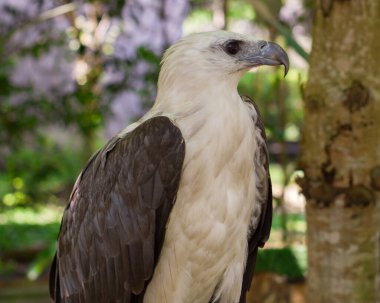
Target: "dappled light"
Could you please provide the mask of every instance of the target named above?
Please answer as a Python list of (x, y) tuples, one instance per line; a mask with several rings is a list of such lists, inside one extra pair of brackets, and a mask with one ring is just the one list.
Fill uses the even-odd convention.
[[(375, 42), (375, 20), (365, 31), (365, 42), (356, 28), (366, 28), (366, 12), (380, 12), (378, 0), (365, 0), (362, 12), (348, 23), (351, 1), (328, 1), (331, 5), (305, 0), (220, 0), (76, 1), (65, 4), (57, 0), (27, 1), (5, 0), (0, 5), (0, 302), (49, 302), (48, 287), (49, 268), (54, 254), (63, 213), (77, 177), (91, 156), (111, 138), (137, 120), (153, 106), (157, 93), (157, 83), (161, 59), (165, 50), (183, 36), (200, 31), (226, 30), (252, 36), (256, 39), (276, 42), (286, 50), (290, 59), (290, 68), (286, 78), (282, 66), (255, 67), (243, 76), (238, 85), (238, 93), (254, 99), (260, 111), (268, 141), (274, 210), (271, 234), (264, 248), (259, 250), (252, 287), (247, 297), (247, 303), (320, 303), (376, 303), (379, 299), (380, 288), (374, 281), (380, 281), (379, 262), (373, 261), (380, 250), (379, 235), (379, 155), (380, 137), (378, 119), (379, 88), (377, 63), (379, 47)], [(342, 24), (349, 27), (359, 42), (347, 36), (337, 47), (343, 35), (337, 29)], [(338, 281), (343, 272), (348, 272), (346, 282), (347, 288)], [(334, 273), (326, 273), (327, 262), (333, 263)], [(337, 252), (344, 252), (344, 257), (336, 263)], [(326, 288), (326, 297), (320, 298), (318, 291)], [(365, 289), (366, 294), (346, 289)], [(184, 82), (195, 75), (188, 74)], [(369, 42), (370, 48), (360, 47)]]

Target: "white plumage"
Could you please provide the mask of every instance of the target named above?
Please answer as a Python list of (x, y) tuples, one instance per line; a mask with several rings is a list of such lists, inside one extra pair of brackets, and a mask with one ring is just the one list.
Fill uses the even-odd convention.
[(180, 128), (186, 143), (185, 161), (176, 202), (170, 216), (162, 252), (152, 280), (148, 287), (145, 299), (145, 303), (162, 302), (207, 302), (219, 283), (217, 296), (222, 298), (221, 302), (239, 302), (243, 274), (245, 266), (248, 228), (254, 203), (255, 187), (255, 175), (252, 169), (256, 144), (253, 133), (253, 122), (249, 110), (235, 90), (223, 85), (219, 86), (209, 80), (210, 86), (207, 90), (208, 94), (197, 96), (193, 99), (190, 117), (183, 113), (170, 113), (173, 121)]
[(184, 39), (167, 50), (163, 60), (158, 86), (158, 95), (153, 108), (134, 127), (146, 120), (157, 115), (167, 116), (179, 127), (186, 143), (185, 161), (176, 202), (172, 210), (167, 227), (164, 244), (159, 261), (145, 295), (144, 303), (199, 303), (208, 302), (216, 290), (214, 301), (220, 299), (219, 303), (234, 303), (239, 301), (247, 253), (247, 238), (249, 227), (257, 225), (258, 216), (252, 221), (253, 210), (259, 211), (260, 206), (255, 200), (257, 194), (254, 156), (257, 151), (257, 143), (264, 140), (254, 124), (257, 118), (257, 113), (254, 107), (243, 101), (237, 91), (238, 82), (248, 68), (240, 68), (227, 54), (221, 52), (216, 56), (217, 49), (210, 47), (229, 39), (248, 41), (247, 37), (235, 33), (219, 31), (206, 34), (195, 34)]
[(251, 101), (241, 98), (237, 91), (238, 80), (250, 68), (261, 65), (284, 65), (286, 74), (289, 62), (286, 53), (275, 43), (256, 41), (235, 33), (220, 31), (190, 35), (169, 48), (165, 53), (159, 78), (157, 97), (153, 108), (137, 122), (129, 126), (112, 140), (91, 159), (78, 178), (63, 218), (56, 256), (54, 260), (50, 277), (51, 296), (57, 302), (102, 302), (149, 303), (245, 303), (245, 295), (251, 283), (258, 247), (262, 247), (269, 237), (272, 213), (271, 189), (265, 133), (259, 114)]

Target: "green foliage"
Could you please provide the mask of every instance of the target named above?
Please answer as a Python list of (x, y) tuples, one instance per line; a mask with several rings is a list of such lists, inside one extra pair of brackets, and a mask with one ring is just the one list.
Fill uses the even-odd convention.
[(0, 225), (0, 232), (2, 236), (0, 240), (0, 250), (3, 254), (12, 251), (20, 251), (38, 247), (45, 248), (49, 247), (55, 240), (58, 234), (59, 228), (60, 223), (36, 224), (24, 224), (11, 223), (4, 225)]
[[(104, 115), (108, 110), (106, 106), (100, 102), (100, 98), (97, 93), (94, 92), (93, 87), (96, 85), (99, 75), (95, 70), (88, 75), (88, 80), (84, 84), (79, 86), (73, 97), (70, 96), (66, 102), (64, 120), (67, 124), (73, 124), (77, 126), (84, 138), (91, 137), (98, 128), (103, 125)], [(97, 75), (93, 75), (94, 72)]]
[(279, 164), (275, 163), (271, 163), (269, 168), (270, 170), (271, 179), (273, 184), (279, 184), (279, 185), (284, 183), (284, 177), (285, 179), (284, 172)]
[[(53, 258), (56, 251), (56, 246), (55, 248), (54, 242), (51, 242), (51, 245), (47, 248), (41, 251), (36, 257), (33, 261), (28, 268), (27, 273), (27, 278), (31, 280), (36, 280), (44, 271), (45, 270), (50, 267)], [(57, 236), (59, 228), (58, 230), (54, 230)]]
[[(95, 132), (103, 125), (104, 115), (108, 112), (107, 107), (100, 99), (97, 87), (101, 71), (99, 65), (94, 65), (86, 76), (86, 81), (80, 84), (78, 83), (73, 91), (54, 100), (48, 96), (33, 93), (32, 84), (22, 87), (14, 87), (10, 80), (14, 63), (25, 55), (37, 58), (61, 41), (44, 41), (44, 43), (37, 43), (30, 47), (21, 49), (7, 56), (0, 46), (0, 120), (0, 207), (12, 207), (18, 205), (28, 205), (56, 200), (58, 194), (69, 190), (84, 161), (95, 149)], [(80, 142), (71, 142), (65, 147), (49, 133), (51, 127), (61, 127), (61, 133), (65, 132), (64, 127), (76, 130), (78, 135), (74, 140)], [(16, 102), (11, 98), (18, 94), (24, 96), (20, 102)], [(78, 147), (78, 143), (84, 143), (84, 147)]]
[(15, 207), (11, 209), (3, 210), (0, 214), (0, 276), (10, 274), (14, 269), (17, 262), (28, 263), (27, 275), (29, 279), (34, 279), (42, 273), (47, 268), (51, 261), (54, 254), (56, 238), (58, 234), (61, 218), (63, 211), (63, 207), (52, 207), (41, 206), (32, 208), (28, 207)]
[(183, 29), (184, 27), (184, 32), (191, 32), (196, 31), (199, 26), (199, 25), (206, 24), (210, 23), (212, 19), (212, 14), (210, 10), (202, 8), (194, 8), (189, 14), (185, 21), (184, 22)]
[(160, 57), (155, 54), (154, 52), (147, 48), (143, 46), (142, 46), (137, 49), (137, 54), (138, 58), (142, 60), (152, 64), (158, 66), (160, 62)]
[(240, 0), (235, 0), (233, 1), (229, 1), (228, 6), (227, 17), (231, 19), (232, 20), (254, 20), (255, 16), (255, 12), (251, 4), (247, 3), (246, 1)]
[[(289, 231), (291, 231), (300, 233), (305, 234), (306, 232), (306, 226), (305, 215), (302, 213), (296, 213), (298, 214), (291, 213), (293, 214), (287, 214), (287, 226)], [(281, 217), (277, 214), (273, 216), (273, 220), (272, 225), (273, 230), (279, 230), (282, 228), (281, 225)]]
[(284, 247), (286, 248), (272, 249), (267, 249), (259, 250), (258, 256), (257, 258), (255, 272), (270, 272), (285, 276), (292, 280), (301, 279), (305, 277), (307, 260), (306, 257), (306, 247)]
[[(261, 72), (248, 73), (243, 77), (239, 83), (238, 89), (240, 94), (250, 96), (258, 104), (265, 123), (268, 139), (275, 141), (298, 141), (300, 136), (300, 129), (302, 125), (303, 117), (302, 101), (300, 89), (300, 82), (302, 77), (299, 71), (295, 70), (290, 70), (286, 78), (283, 80), (282, 70), (279, 69), (278, 73), (273, 73), (273, 68), (268, 72), (263, 72), (270, 68), (262, 68)], [(284, 119), (284, 125), (280, 125), (281, 119)]]
[(0, 210), (2, 205), (9, 207), (20, 205), (31, 205), (42, 202), (53, 202), (58, 199), (57, 194), (62, 193), (67, 195), (79, 172), (84, 163), (82, 153), (69, 146), (63, 148), (44, 137), (36, 147), (27, 147), (16, 150), (12, 153), (8, 154), (5, 159), (5, 170), (0, 170)]
[(1, 257), (0, 259), (0, 277), (3, 276), (11, 275), (15, 270), (15, 268), (16, 266), (14, 261), (2, 261)]
[[(143, 61), (149, 64), (149, 69), (144, 76), (145, 86), (141, 89), (138, 92), (141, 98), (143, 104), (143, 108), (148, 109), (153, 105), (152, 95), (152, 91), (156, 91), (156, 85), (158, 80), (161, 57), (156, 54), (148, 48), (142, 46), (138, 48), (137, 55), (139, 61)], [(140, 117), (135, 117), (138, 118)]]

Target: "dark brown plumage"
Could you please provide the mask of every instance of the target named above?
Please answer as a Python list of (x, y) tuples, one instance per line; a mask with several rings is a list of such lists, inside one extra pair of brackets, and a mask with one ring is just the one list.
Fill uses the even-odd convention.
[(165, 117), (156, 117), (145, 122), (132, 132), (122, 137), (115, 137), (101, 150), (92, 157), (78, 178), (71, 195), (70, 201), (65, 210), (58, 241), (58, 249), (53, 264), (50, 279), (50, 293), (56, 302), (141, 302), (145, 287), (151, 277), (161, 249), (165, 232), (165, 226), (176, 197), (185, 151), (185, 144), (179, 130)]

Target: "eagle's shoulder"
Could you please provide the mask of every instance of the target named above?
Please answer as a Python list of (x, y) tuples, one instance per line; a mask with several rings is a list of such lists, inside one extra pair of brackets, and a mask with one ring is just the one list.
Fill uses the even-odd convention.
[(256, 126), (257, 127), (258, 127), (265, 142), (266, 144), (267, 139), (265, 131), (265, 127), (262, 118), (261, 113), (257, 104), (254, 100), (247, 96), (242, 95), (241, 98), (245, 103), (255, 111), (256, 117), (252, 117), (254, 118), (254, 122)]
[[(185, 144), (179, 128), (167, 117), (159, 116), (148, 119), (129, 132), (113, 138), (91, 158), (78, 178), (63, 216), (58, 242), (58, 252), (50, 275), (50, 290), (52, 298), (58, 300), (61, 296), (68, 300), (80, 301), (84, 298), (90, 298), (92, 302), (120, 301), (125, 298), (124, 302), (135, 302), (133, 297), (142, 297), (148, 282), (152, 275), (160, 253), (170, 212), (175, 202), (180, 180), (185, 151)], [(114, 284), (115, 276), (119, 282)]]

